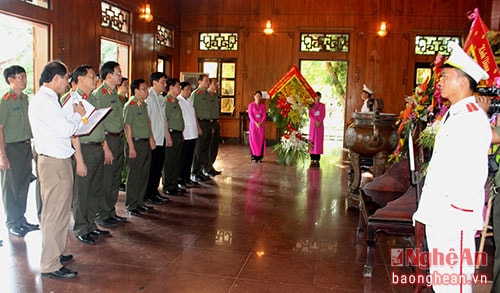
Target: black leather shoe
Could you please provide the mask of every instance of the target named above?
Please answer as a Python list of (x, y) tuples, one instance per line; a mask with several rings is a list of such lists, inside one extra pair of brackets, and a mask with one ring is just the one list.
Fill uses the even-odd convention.
[(40, 228), (38, 224), (31, 224), (26, 222), (22, 226), (22, 228), (28, 232), (38, 230), (40, 230)]
[(217, 175), (219, 175), (223, 172), (213, 169), (211, 171), (212, 174)]
[(159, 205), (163, 204), (163, 201), (160, 200), (155, 197), (148, 197), (145, 201), (145, 202), (150, 204)]
[(173, 196), (178, 194), (178, 190), (176, 189), (168, 189), (170, 190), (166, 190), (165, 192), (168, 196), (169, 195)]
[(123, 222), (127, 221), (127, 218), (119, 216), (115, 214), (112, 218), (116, 221), (120, 223)]
[(140, 215), (141, 215), (139, 210), (137, 209), (133, 209), (135, 210), (127, 210), (127, 213), (132, 216), (140, 217)]
[(190, 179), (186, 184), (187, 185), (193, 186), (198, 185), (199, 185), (199, 182), (194, 181)]
[(185, 191), (187, 188), (185, 184), (181, 183), (179, 183), (178, 185), (177, 183), (177, 188), (183, 191)]
[(203, 176), (207, 178), (208, 179), (204, 179), (207, 180), (211, 178), (215, 177), (215, 175), (213, 173), (209, 172), (203, 172)]
[(206, 178), (202, 175), (192, 175), (191, 178), (192, 181), (197, 182), (198, 182), (198, 183), (206, 180)]
[(76, 271), (72, 271), (64, 267), (62, 267), (58, 270), (53, 272), (47, 273), (41, 273), (42, 277), (48, 278), (63, 279), (69, 279), (74, 278), (76, 277), (78, 273)]
[(155, 195), (155, 197), (158, 201), (159, 200), (163, 202), (166, 202), (170, 200), (168, 197), (163, 196), (159, 195)]
[(71, 261), (73, 259), (73, 255), (69, 254), (70, 255), (62, 255), (60, 256), (60, 260), (61, 264), (64, 263)]
[(28, 231), (23, 228), (22, 226), (17, 226), (19, 227), (10, 228), (9, 230), (10, 234), (11, 234), (18, 237), (24, 237)]
[(139, 210), (141, 212), (149, 212), (154, 210), (155, 209), (151, 206), (144, 205), (141, 207), (137, 208), (137, 210)]
[(105, 230), (95, 229), (94, 231), (90, 232), (91, 236), (104, 237), (111, 237), (111, 235), (109, 231)]
[(109, 218), (102, 221), (97, 221), (96, 223), (101, 226), (107, 228), (116, 227), (118, 223), (118, 221), (113, 218)]
[(95, 241), (93, 237), (89, 234), (86, 234), (75, 237), (82, 243), (90, 245), (94, 245), (95, 243)]

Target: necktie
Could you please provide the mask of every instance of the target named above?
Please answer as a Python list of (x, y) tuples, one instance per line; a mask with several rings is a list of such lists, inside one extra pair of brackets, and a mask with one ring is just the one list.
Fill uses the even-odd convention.
[(449, 110), (445, 116), (445, 118), (443, 122), (444, 124), (450, 116), (450, 112)]

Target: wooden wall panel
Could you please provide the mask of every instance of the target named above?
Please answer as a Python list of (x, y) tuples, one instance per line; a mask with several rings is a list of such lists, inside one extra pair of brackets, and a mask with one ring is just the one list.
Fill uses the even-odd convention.
[[(272, 84), (282, 73), (283, 69), (298, 63), (303, 58), (325, 60), (345, 60), (349, 62), (346, 107), (346, 126), (352, 122), (351, 113), (360, 109), (362, 103), (358, 97), (363, 83), (370, 84), (385, 101), (385, 111), (397, 114), (404, 108), (404, 97), (412, 93), (414, 86), (414, 62), (431, 62), (434, 57), (415, 57), (413, 51), (413, 42), (416, 34), (456, 35), (465, 37), (470, 27), (470, 23), (465, 14), (477, 7), (487, 15), (493, 13), (485, 9), (491, 8), (491, 3), (499, 0), (423, 0), (419, 1), (373, 0), (356, 1), (352, 0), (336, 1), (321, 0), (311, 1), (297, 0), (292, 2), (285, 0), (253, 0), (244, 4), (238, 4), (233, 1), (215, 1), (210, 4), (218, 7), (223, 3), (236, 6), (229, 9), (233, 12), (240, 11), (246, 5), (251, 5), (250, 9), (235, 18), (227, 12), (217, 13), (217, 21), (208, 21), (210, 15), (207, 1), (185, 0), (182, 4), (181, 28), (183, 36), (196, 36), (201, 30), (230, 31), (240, 32), (240, 44), (245, 48), (238, 51), (238, 60), (244, 60), (244, 65), (237, 68), (237, 75), (240, 79), (241, 91), (237, 91), (236, 113), (244, 109), (251, 100), (253, 91), (261, 84)], [(351, 43), (350, 51), (344, 54), (324, 53), (299, 53), (300, 32), (350, 33)], [(196, 37), (188, 37), (190, 41), (181, 39), (181, 46), (190, 43), (192, 49), (185, 50), (181, 47), (181, 52), (190, 50), (189, 57), (181, 57), (181, 71), (197, 71), (197, 59), (202, 55), (197, 50)], [(265, 36), (262, 31), (266, 19), (271, 19), (276, 33), (272, 36)], [(388, 23), (389, 35), (381, 39), (376, 33), (382, 19)], [(379, 59), (375, 64), (369, 54), (376, 51)], [(257, 76), (253, 75), (263, 68), (270, 68), (271, 72), (262, 72)], [(203, 56), (208, 57), (212, 52), (202, 52)], [(251, 9), (258, 7), (258, 15)], [(290, 36), (291, 43), (285, 39)], [(233, 123), (239, 123), (236, 118)]]
[(174, 49), (158, 48), (155, 43), (156, 24), (160, 23), (179, 31), (180, 19), (180, 5), (178, 0), (149, 0), (155, 18), (150, 24), (138, 18), (139, 7), (145, 3), (141, 0), (114, 0), (109, 2), (131, 12), (131, 34), (125, 34), (101, 27), (101, 0), (52, 0), (52, 9), (44, 9), (16, 0), (1, 0), (0, 5), (0, 11), (43, 23), (47, 23), (52, 25), (51, 55), (53, 59), (59, 59), (67, 64), (70, 70), (81, 64), (88, 64), (93, 66), (97, 71), (100, 65), (100, 38), (104, 37), (130, 44), (132, 75), (128, 78), (143, 78), (148, 79), (151, 72), (155, 70), (157, 52), (173, 56), (173, 64), (178, 65), (179, 55), (178, 51), (179, 45), (174, 45)]
[(287, 1), (271, 1), (273, 7), (273, 11), (275, 14), (286, 15), (290, 15), (294, 14), (299, 15), (326, 15), (324, 14), (333, 15), (369, 15), (377, 13), (382, 3), (390, 3), (386, 0), (364, 0), (366, 1), (352, 0), (335, 1), (327, 0), (317, 0), (313, 1), (305, 0), (299, 0), (292, 3)]

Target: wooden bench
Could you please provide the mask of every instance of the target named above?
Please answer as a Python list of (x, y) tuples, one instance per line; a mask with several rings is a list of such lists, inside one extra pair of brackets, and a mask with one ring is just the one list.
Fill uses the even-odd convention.
[[(417, 208), (416, 193), (416, 187), (411, 186), (405, 194), (395, 200), (388, 202), (386, 206), (377, 210), (372, 215), (368, 217), (367, 224), (367, 257), (363, 272), (363, 277), (372, 277), (373, 261), (377, 234), (381, 232), (392, 235), (403, 236), (414, 236), (415, 247), (421, 251), (425, 251), (424, 245), (425, 231), (424, 225), (418, 222), (413, 226), (412, 217)], [(420, 266), (415, 266), (415, 275), (424, 275), (425, 271)], [(418, 283), (413, 292), (420, 292), (425, 285)]]
[(364, 231), (367, 224), (367, 219), (378, 209), (386, 206), (388, 202), (395, 200), (404, 194), (410, 186), (410, 173), (408, 160), (404, 158), (390, 167), (387, 172), (380, 176), (375, 178), (361, 189), (359, 204), (358, 236), (360, 236)]

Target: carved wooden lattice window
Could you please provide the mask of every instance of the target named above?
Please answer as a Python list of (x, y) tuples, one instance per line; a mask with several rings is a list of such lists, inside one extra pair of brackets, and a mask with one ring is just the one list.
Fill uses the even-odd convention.
[(21, 0), (19, 1), (24, 2), (37, 6), (47, 9), (48, 9), (49, 5), (49, 0)]
[(102, 19), (101, 26), (104, 27), (110, 28), (117, 31), (125, 33), (129, 33), (130, 13), (127, 11), (111, 4), (105, 2), (101, 2), (101, 7)]
[(221, 50), (238, 51), (238, 33), (200, 33), (199, 38), (199, 50)]
[(168, 47), (173, 48), (173, 30), (170, 29), (162, 25), (158, 25), (157, 28), (157, 43), (164, 46)]
[(349, 34), (341, 34), (319, 33), (301, 33), (300, 46), (300, 50), (303, 52), (349, 52)]
[(454, 42), (459, 43), (459, 37), (451, 36), (419, 36), (417, 35), (415, 39), (415, 55), (437, 55), (438, 53), (444, 55), (448, 55), (452, 52), (448, 46), (449, 42)]

